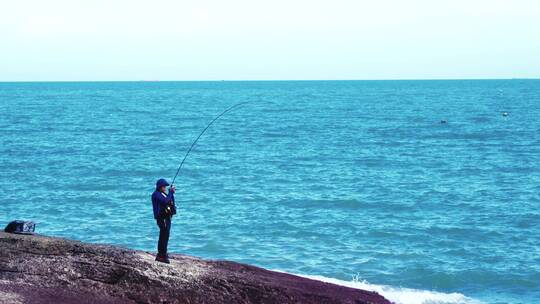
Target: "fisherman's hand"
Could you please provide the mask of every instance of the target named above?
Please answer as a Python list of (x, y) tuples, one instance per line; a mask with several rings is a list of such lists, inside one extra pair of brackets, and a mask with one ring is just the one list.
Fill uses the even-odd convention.
[(175, 193), (175, 186), (173, 185), (171, 185), (169, 189), (169, 192), (174, 193)]

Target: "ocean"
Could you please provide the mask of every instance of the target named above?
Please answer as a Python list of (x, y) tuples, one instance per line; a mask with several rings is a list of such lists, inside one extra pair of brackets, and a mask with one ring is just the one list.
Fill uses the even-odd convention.
[(354, 287), (376, 290), (398, 304), (503, 303), (540, 303), (540, 80), (505, 80), (391, 81), (143, 82), (82, 82), (0, 83), (0, 225), (15, 219), (34, 220), (38, 233), (97, 243), (106, 243), (155, 252), (158, 230), (153, 218), (150, 197), (157, 178), (171, 179), (191, 142), (216, 115), (235, 103), (250, 101), (228, 113), (208, 129), (189, 156), (176, 182), (179, 213), (173, 220), (169, 251), (214, 259), (226, 259)]

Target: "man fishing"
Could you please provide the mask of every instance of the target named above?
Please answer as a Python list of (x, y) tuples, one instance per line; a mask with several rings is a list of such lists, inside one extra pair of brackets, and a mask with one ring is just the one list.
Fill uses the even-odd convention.
[[(160, 230), (158, 245), (158, 253), (156, 257), (156, 261), (166, 263), (170, 263), (167, 253), (167, 249), (171, 224), (171, 219), (174, 214), (176, 214), (176, 208), (174, 198), (175, 189), (172, 184), (167, 195), (166, 193), (169, 183), (164, 179), (159, 179), (156, 184), (156, 189), (152, 195), (152, 199), (154, 216), (156, 220)], [(228, 112), (235, 108), (248, 103), (250, 101), (238, 103), (228, 108), (216, 117), (207, 125), (193, 142), (181, 162), (172, 181), (174, 183), (185, 161), (197, 142), (206, 131), (215, 121)]]
[(175, 187), (171, 186), (169, 189), (168, 194), (166, 194), (168, 183), (165, 179), (159, 179), (156, 183), (156, 189), (152, 195), (152, 200), (154, 217), (160, 230), (158, 244), (158, 253), (155, 260), (157, 261), (169, 264), (170, 263), (167, 252), (169, 238), (171, 225), (171, 218), (176, 212), (175, 200), (174, 199)]

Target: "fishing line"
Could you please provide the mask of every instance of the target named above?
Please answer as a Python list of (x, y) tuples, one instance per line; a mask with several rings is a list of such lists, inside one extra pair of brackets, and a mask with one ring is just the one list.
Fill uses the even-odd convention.
[(184, 157), (178, 168), (174, 177), (171, 184), (174, 184), (175, 180), (179, 173), (183, 165), (189, 154), (192, 150), (196, 144), (197, 142), (210, 126), (217, 120), (222, 116), (233, 109), (242, 105), (249, 103), (251, 101), (246, 101), (248, 102), (242, 102), (234, 105), (228, 108), (212, 120), (203, 130), (191, 145)]

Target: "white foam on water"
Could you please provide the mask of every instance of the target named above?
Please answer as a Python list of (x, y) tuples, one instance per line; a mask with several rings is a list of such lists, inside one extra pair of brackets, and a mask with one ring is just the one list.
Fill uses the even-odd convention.
[(458, 293), (445, 293), (433, 291), (412, 289), (408, 288), (399, 288), (390, 286), (371, 284), (354, 276), (353, 281), (347, 281), (316, 275), (298, 275), (303, 277), (334, 284), (353, 288), (377, 292), (378, 293), (395, 304), (482, 304), (483, 302), (467, 297), (465, 295)]

